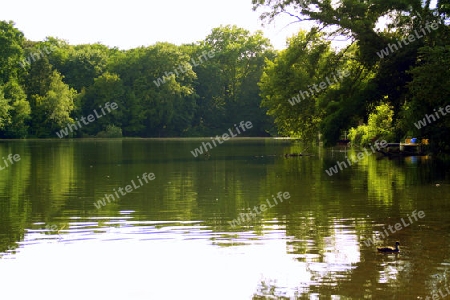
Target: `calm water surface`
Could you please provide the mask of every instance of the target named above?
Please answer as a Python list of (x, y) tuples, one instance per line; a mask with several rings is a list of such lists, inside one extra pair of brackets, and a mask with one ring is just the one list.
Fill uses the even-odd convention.
[[(209, 151), (211, 156), (194, 157), (191, 152), (207, 139), (119, 139), (115, 140), (49, 141), (1, 141), (0, 157), (19, 154), (21, 160), (7, 165), (0, 159), (0, 233), (0, 299), (273, 299), (423, 299), (441, 291), (440, 299), (450, 291), (450, 193), (449, 163), (433, 158), (380, 159), (372, 155), (330, 177), (324, 171), (357, 150), (316, 148), (307, 150), (315, 156), (284, 158), (284, 153), (299, 153), (303, 147), (294, 141), (279, 139), (233, 139)], [(368, 243), (370, 238), (380, 245), (393, 245), (398, 240), (402, 244), (399, 254), (377, 253), (375, 246)], [(125, 194), (98, 209), (95, 204), (106, 195), (123, 190), (130, 186)], [(275, 204), (273, 198), (279, 192), (288, 192), (291, 197)], [(249, 216), (249, 210), (269, 202), (264, 210)], [(146, 183), (141, 179), (144, 173), (154, 173), (155, 179)], [(402, 228), (392, 233), (387, 226), (403, 222)], [(413, 211), (423, 211), (424, 217), (412, 217)]]

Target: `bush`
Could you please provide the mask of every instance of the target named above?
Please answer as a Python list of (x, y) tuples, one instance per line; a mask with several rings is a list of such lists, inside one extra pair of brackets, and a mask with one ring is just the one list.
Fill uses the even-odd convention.
[(122, 136), (122, 130), (121, 128), (114, 125), (107, 125), (106, 130), (104, 131), (99, 132), (97, 135), (98, 138), (121, 138)]
[(353, 145), (362, 145), (367, 143), (369, 141), (367, 140), (368, 134), (368, 126), (366, 125), (361, 125), (356, 128), (351, 128), (349, 129), (348, 138)]
[(352, 144), (357, 145), (366, 145), (374, 141), (379, 139), (389, 141), (394, 137), (394, 128), (392, 125), (394, 110), (393, 112), (393, 107), (386, 103), (383, 103), (375, 107), (374, 112), (370, 113), (368, 119), (368, 124), (359, 125), (357, 128), (350, 128), (348, 136)]

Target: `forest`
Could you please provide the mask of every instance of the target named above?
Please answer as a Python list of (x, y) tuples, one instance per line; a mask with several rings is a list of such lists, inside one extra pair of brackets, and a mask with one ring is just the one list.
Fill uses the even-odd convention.
[[(260, 13), (262, 23), (269, 24), (280, 15), (289, 14), (295, 22), (308, 22), (313, 25), (310, 30), (302, 30), (287, 40), (286, 49), (276, 51), (261, 31), (253, 32), (231, 25), (214, 28), (203, 40), (181, 45), (159, 42), (154, 45), (125, 50), (98, 44), (71, 45), (62, 39), (48, 37), (43, 41), (29, 41), (12, 20), (0, 21), (0, 137), (4, 139), (31, 138), (134, 137), (195, 137), (221, 134), (242, 120), (251, 121), (254, 127), (243, 136), (283, 136), (297, 138), (308, 143), (322, 141), (328, 147), (347, 137), (354, 144), (366, 144), (377, 139), (393, 142), (412, 137), (429, 139), (431, 149), (437, 152), (450, 152), (450, 91), (450, 35), (449, 26), (450, 0), (338, 0), (252, 0), (254, 9)], [(335, 39), (346, 40), (346, 47), (333, 47)]]

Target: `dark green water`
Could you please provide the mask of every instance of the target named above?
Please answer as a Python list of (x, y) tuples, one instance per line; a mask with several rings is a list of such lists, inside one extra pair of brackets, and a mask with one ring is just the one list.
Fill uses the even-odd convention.
[[(427, 157), (389, 160), (370, 156), (332, 176), (324, 172), (349, 154), (345, 149), (308, 149), (314, 156), (284, 158), (283, 153), (299, 153), (303, 148), (293, 141), (278, 139), (239, 139), (227, 141), (210, 150), (210, 156), (195, 157), (190, 153), (208, 139), (135, 139), (131, 140), (33, 141), (1, 141), (0, 157), (19, 154), (21, 159), (6, 167), (3, 157), (0, 164), (0, 226), (0, 299), (313, 299), (423, 299), (435, 293), (449, 294), (450, 286), (450, 183), (448, 163)], [(379, 245), (394, 245), (397, 240), (402, 244), (399, 254), (377, 253), (375, 246), (367, 244), (369, 237)], [(115, 191), (119, 197), (96, 208), (95, 203)], [(275, 203), (273, 198), (278, 192), (289, 193), (289, 197)], [(154, 173), (154, 180), (143, 181), (143, 173)], [(229, 223), (239, 217), (242, 224), (234, 226)], [(400, 222), (401, 230), (388, 231)], [(266, 204), (265, 211), (261, 211), (260, 204)], [(420, 218), (411, 216), (423, 211)]]

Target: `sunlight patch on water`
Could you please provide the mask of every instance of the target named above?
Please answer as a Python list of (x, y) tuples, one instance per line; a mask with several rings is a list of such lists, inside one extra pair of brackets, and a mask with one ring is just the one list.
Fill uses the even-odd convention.
[[(326, 268), (321, 263), (297, 260), (298, 255), (287, 253), (287, 243), (291, 238), (286, 236), (283, 226), (267, 223), (260, 234), (251, 231), (230, 233), (213, 231), (199, 222), (167, 222), (111, 220), (103, 219), (101, 227), (95, 227), (97, 223), (89, 221), (71, 222), (69, 228), (56, 235), (46, 235), (38, 230), (29, 230), (13, 260), (0, 260), (1, 275), (0, 280), (4, 284), (3, 295), (17, 298), (19, 290), (22, 298), (36, 299), (36, 295), (45, 295), (45, 299), (75, 299), (91, 299), (95, 297), (107, 299), (251, 299), (254, 294), (264, 293), (266, 283), (277, 283), (275, 294), (290, 297), (307, 291), (317, 278), (313, 279), (317, 273), (346, 271), (348, 264), (337, 263), (344, 258), (333, 252), (333, 247), (345, 246), (345, 238), (327, 241)], [(336, 268), (328, 269), (333, 261)], [(27, 288), (22, 286), (27, 281)], [(52, 288), (46, 288), (50, 283)]]

